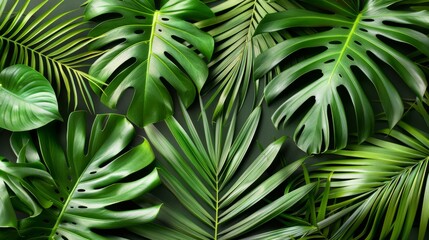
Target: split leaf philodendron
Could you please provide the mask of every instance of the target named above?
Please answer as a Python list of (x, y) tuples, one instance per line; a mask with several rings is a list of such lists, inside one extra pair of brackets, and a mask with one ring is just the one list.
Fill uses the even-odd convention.
[[(14, 133), (11, 138), (11, 144), (17, 156), (17, 163), (5, 161), (0, 161), (0, 181), (2, 217), (10, 221), (0, 221), (1, 225), (0, 238), (5, 240), (8, 235), (20, 239), (105, 239), (94, 231), (94, 229), (111, 229), (122, 228), (137, 225), (151, 221), (156, 217), (160, 206), (151, 206), (127, 210), (116, 210), (111, 207), (134, 199), (149, 191), (160, 183), (157, 168), (143, 177), (140, 171), (150, 165), (154, 159), (154, 155), (148, 142), (145, 140), (137, 146), (127, 150), (128, 146), (135, 136), (134, 126), (122, 116), (113, 114), (97, 115), (87, 138), (86, 116), (85, 112), (73, 112), (69, 118), (66, 136), (66, 151), (64, 151), (57, 136), (58, 131), (53, 124), (37, 130), (38, 145), (28, 133)], [(15, 209), (31, 216), (18, 221), (15, 215)], [(126, 177), (140, 172), (140, 176), (136, 179), (127, 179)]]
[(207, 65), (204, 59), (209, 60), (213, 52), (214, 42), (210, 35), (202, 31), (186, 20), (201, 20), (212, 16), (210, 9), (198, 0), (127, 1), (107, 0), (91, 0), (86, 8), (85, 15), (88, 20), (101, 20), (100, 24), (91, 31), (90, 35), (99, 38), (90, 46), (94, 49), (110, 49), (92, 65), (89, 73), (109, 85), (101, 90), (97, 86), (93, 89), (101, 97), (101, 101), (111, 108), (115, 108), (121, 95), (128, 89), (133, 89), (132, 99), (126, 115), (132, 122), (141, 127), (151, 123), (160, 121), (173, 114), (173, 101), (165, 84), (172, 86), (186, 106), (190, 105), (202, 88), (208, 75)]
[(43, 77), (40, 73), (29, 67), (24, 65), (14, 65), (3, 69), (0, 73), (0, 112), (2, 116), (0, 119), (0, 128), (6, 129), (10, 131), (25, 131), (38, 128), (56, 119), (61, 119), (58, 109), (58, 105), (54, 90), (47, 79)]
[[(394, 4), (401, 4), (400, 0), (381, 1), (377, 0), (356, 1), (352, 4), (343, 3), (333, 4), (331, 0), (322, 0), (318, 1), (307, 1), (321, 12), (300, 9), (294, 9), (268, 15), (262, 20), (257, 29), (257, 33), (278, 31), (283, 29), (312, 27), (327, 29), (310, 34), (287, 39), (259, 55), (256, 61), (255, 77), (259, 78), (292, 54), (302, 49), (312, 49), (309, 57), (294, 62), (270, 82), (265, 89), (265, 99), (271, 102), (289, 90), (294, 93), (273, 114), (272, 119), (275, 125), (287, 124), (301, 107), (309, 104), (295, 131), (294, 138), (298, 146), (309, 153), (319, 153), (331, 148), (340, 149), (346, 146), (348, 139), (348, 121), (343, 101), (350, 96), (354, 111), (358, 141), (362, 142), (373, 133), (374, 123), (374, 114), (368, 97), (362, 87), (362, 78), (368, 78), (376, 90), (391, 128), (399, 121), (404, 111), (400, 95), (385, 70), (384, 63), (392, 68), (400, 79), (411, 89), (416, 96), (422, 97), (427, 87), (426, 77), (420, 67), (401, 51), (392, 41), (417, 49), (424, 55), (429, 56), (429, 38), (425, 33), (429, 25), (429, 12), (425, 10), (417, 11), (392, 9)], [(297, 90), (289, 88), (298, 81), (303, 81), (302, 77), (315, 79)], [(348, 93), (346, 97), (340, 94), (341, 89)], [(310, 72), (317, 76), (308, 76)], [(313, 49), (318, 48), (321, 52)]]

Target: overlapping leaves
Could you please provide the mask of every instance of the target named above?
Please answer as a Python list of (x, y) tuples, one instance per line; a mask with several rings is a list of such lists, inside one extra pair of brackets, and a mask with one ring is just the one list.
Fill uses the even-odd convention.
[(68, 11), (60, 14), (53, 13), (60, 5), (62, 1), (60, 1), (51, 8), (44, 7), (48, 0), (43, 1), (30, 9), (30, 0), (22, 1), (12, 1), (11, 8), (6, 8), (7, 1), (0, 1), (0, 24), (0, 70), (10, 65), (23, 64), (32, 67), (42, 74), (55, 86), (58, 94), (60, 94), (60, 90), (64, 88), (67, 94), (69, 104), (74, 101), (73, 107), (76, 108), (78, 103), (78, 98), (81, 97), (89, 108), (93, 108), (90, 94), (87, 88), (87, 80), (98, 81), (81, 70), (87, 66), (87, 61), (92, 59), (100, 53), (96, 51), (87, 51), (87, 46), (93, 39), (84, 35), (88, 30), (83, 21), (81, 16), (73, 17), (72, 11)]
[(93, 88), (101, 97), (101, 101), (111, 108), (115, 108), (123, 92), (130, 88), (134, 91), (128, 110), (127, 115), (130, 120), (141, 127), (164, 119), (172, 114), (174, 105), (166, 84), (174, 88), (187, 107), (194, 101), (196, 95), (202, 88), (208, 75), (207, 65), (204, 59), (210, 60), (214, 45), (212, 37), (185, 20), (200, 20), (212, 16), (210, 9), (198, 0), (164, 0), (160, 1), (148, 0), (128, 0), (124, 1), (110, 0), (91, 0), (88, 5), (85, 14), (86, 18), (90, 20), (102, 20), (102, 22), (91, 31), (90, 35), (100, 38), (91, 45), (95, 49), (108, 48), (107, 52), (103, 55), (92, 65), (90, 72), (109, 86), (102, 89)]
[[(294, 5), (290, 3), (282, 5), (282, 1), (276, 2), (269, 2), (262, 0), (235, 0), (231, 1), (225, 1), (212, 7), (212, 11), (215, 13), (216, 17), (212, 18), (196, 23), (196, 25), (213, 36), (216, 44), (214, 54), (214, 58), (209, 65), (209, 77), (205, 87), (208, 91), (216, 87), (218, 88), (211, 94), (211, 99), (208, 104), (217, 99), (214, 117), (215, 118), (222, 114), (226, 117), (230, 115), (235, 103), (242, 105), (250, 88), (252, 77), (254, 57), (267, 49), (284, 40), (284, 36), (276, 32), (272, 33), (253, 36), (256, 28), (263, 17), (268, 13), (272, 13), (284, 10), (286, 6), (293, 9)], [(258, 83), (255, 89), (257, 93)]]
[[(67, 151), (63, 150), (56, 136), (58, 130), (50, 126), (37, 130), (38, 144), (34, 143), (29, 133), (17, 133), (12, 136), (11, 141), (12, 146), (18, 158), (16, 163), (4, 161), (0, 162), (0, 186), (1, 196), (0, 209), (2, 214), (0, 238), (5, 239), (15, 233), (16, 238), (23, 239), (99, 239), (103, 238), (94, 229), (109, 229), (127, 227), (148, 222), (155, 218), (159, 210), (159, 205), (127, 210), (119, 210), (114, 206), (136, 198), (151, 189), (159, 183), (158, 173), (156, 169), (144, 177), (140, 176), (134, 179), (126, 179), (133, 174), (138, 174), (155, 159), (147, 140), (135, 147), (128, 150), (127, 146), (132, 140), (134, 136), (134, 128), (122, 115), (97, 115), (87, 140), (86, 118), (84, 112), (75, 112), (70, 115), (67, 133)], [(31, 216), (17, 222), (14, 209), (26, 213)]]
[[(323, 196), (324, 201), (320, 202), (320, 210), (326, 212), (326, 216), (334, 220), (329, 232), (329, 239), (336, 239), (362, 238), (371, 239), (409, 239), (413, 226), (418, 228), (418, 239), (426, 239), (429, 219), (429, 208), (427, 202), (429, 198), (429, 181), (428, 177), (429, 169), (429, 135), (419, 129), (401, 121), (393, 131), (388, 129), (381, 131), (382, 137), (371, 137), (363, 145), (351, 146), (344, 150), (335, 152), (340, 158), (333, 160), (321, 162), (315, 165), (316, 169), (312, 174), (312, 178), (324, 180), (326, 189)], [(426, 109), (423, 116), (427, 122), (428, 115)], [(420, 103), (420, 111), (428, 107)], [(346, 213), (345, 217), (337, 216), (342, 213)]]
[[(418, 96), (422, 97), (427, 85), (422, 69), (398, 49), (399, 43), (416, 49), (429, 57), (429, 38), (425, 33), (429, 26), (427, 10), (418, 11), (393, 9), (393, 5), (402, 1), (383, 0), (353, 1), (344, 0), (337, 3), (325, 1), (307, 1), (314, 6), (330, 13), (325, 13), (296, 9), (268, 15), (261, 22), (256, 32), (270, 32), (297, 27), (327, 27), (327, 30), (304, 36), (295, 37), (282, 42), (261, 54), (256, 60), (255, 74), (258, 79), (290, 55), (309, 48), (311, 55), (290, 65), (265, 87), (265, 97), (269, 103), (287, 91), (293, 91), (292, 95), (277, 109), (272, 118), (276, 126), (282, 123), (288, 123), (298, 110), (309, 104), (299, 122), (294, 135), (295, 141), (300, 148), (310, 153), (317, 153), (332, 147), (336, 149), (345, 147), (348, 140), (348, 121), (344, 107), (344, 99), (350, 97), (356, 120), (359, 143), (371, 135), (374, 124), (374, 114), (369, 99), (361, 85), (361, 78), (368, 78), (376, 90), (387, 117), (390, 127), (394, 126), (403, 114), (403, 105), (398, 92), (385, 72), (389, 68)], [(298, 81), (304, 81), (309, 83), (297, 90), (290, 87), (299, 86)], [(340, 90), (344, 90), (348, 96), (341, 96)], [(309, 82), (308, 78), (314, 80)]]
[(163, 166), (161, 177), (164, 183), (176, 197), (186, 210), (186, 214), (178, 210), (169, 210), (169, 206), (163, 207), (164, 214), (160, 214), (161, 220), (165, 222), (167, 227), (152, 225), (144, 229), (139, 228), (134, 230), (145, 236), (154, 239), (177, 239), (177, 237), (185, 239), (235, 239), (260, 226), (292, 206), (304, 197), (315, 187), (311, 184), (291, 191), (269, 203), (264, 203), (263, 199), (290, 176), (302, 164), (303, 159), (294, 162), (270, 176), (264, 176), (264, 172), (271, 166), (285, 138), (279, 139), (268, 146), (256, 159), (249, 161), (246, 156), (257, 128), (261, 113), (260, 107), (256, 108), (243, 125), (239, 133), (235, 135), (236, 115), (233, 116), (226, 133), (223, 128), (224, 124), (222, 117), (215, 125), (214, 136), (204, 111), (202, 111), (204, 138), (201, 139), (188, 114), (182, 106), (187, 128), (187, 132), (175, 118), (167, 118), (166, 123), (179, 147), (175, 148), (154, 126), (150, 125), (144, 128), (151, 142), (164, 158)]

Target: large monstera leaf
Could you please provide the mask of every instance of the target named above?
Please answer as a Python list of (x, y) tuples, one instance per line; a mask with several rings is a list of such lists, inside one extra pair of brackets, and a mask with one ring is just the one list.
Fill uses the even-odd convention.
[[(221, 115), (226, 117), (230, 115), (236, 103), (242, 105), (250, 88), (252, 77), (254, 57), (271, 47), (275, 46), (276, 42), (283, 41), (284, 36), (276, 32), (254, 36), (255, 30), (261, 20), (266, 14), (282, 11), (286, 8), (293, 8), (296, 6), (287, 2), (282, 4), (282, 1), (276, 2), (274, 1), (270, 2), (263, 0), (235, 0), (231, 1), (224, 1), (219, 4), (215, 4), (211, 9), (217, 17), (211, 18), (195, 24), (214, 37), (215, 45), (214, 57), (209, 64), (209, 76), (204, 92), (216, 88), (208, 104), (217, 100), (214, 117), (215, 119)], [(258, 82), (253, 90), (257, 92), (259, 88), (259, 82)], [(276, 67), (273, 71), (280, 71)]]
[[(259, 156), (251, 160), (247, 156), (261, 116), (261, 107), (256, 108), (243, 125), (241, 131), (235, 134), (236, 114), (234, 114), (228, 127), (223, 128), (227, 124), (221, 117), (215, 125), (215, 130), (211, 127), (203, 109), (202, 114), (204, 135), (201, 139), (194, 124), (190, 119), (182, 104), (187, 130), (182, 127), (177, 120), (171, 117), (165, 121), (178, 147), (174, 147), (153, 125), (146, 126), (145, 130), (150, 140), (163, 157), (160, 174), (164, 183), (177, 199), (170, 207), (166, 202), (158, 218), (165, 224), (133, 228), (133, 231), (151, 239), (235, 239), (253, 235), (249, 231), (256, 229), (263, 231), (262, 225), (292, 206), (305, 197), (315, 186), (310, 184), (290, 191), (272, 201), (264, 201), (266, 196), (274, 190), (301, 166), (304, 159), (293, 162), (271, 175), (264, 174), (270, 166), (274, 164), (276, 156), (281, 148), (284, 138), (279, 139), (270, 144)], [(181, 211), (180, 204), (187, 210)]]
[[(350, 146), (345, 149), (334, 152), (337, 156), (331, 160), (321, 162), (316, 164), (312, 167), (313, 171), (310, 176), (315, 180), (322, 180), (325, 189), (322, 201), (316, 206), (326, 212), (326, 218), (331, 218), (331, 223), (324, 232), (330, 234), (325, 237), (332, 239), (409, 239), (413, 228), (416, 235), (414, 239), (427, 239), (428, 235), (429, 211), (429, 177), (429, 140), (426, 125), (425, 132), (401, 120), (393, 130), (387, 129), (381, 131), (379, 136), (370, 138), (363, 144)], [(419, 108), (424, 111), (423, 119), (428, 123), (428, 105), (420, 103)], [(414, 124), (419, 117), (413, 116)]]
[(184, 20), (200, 20), (212, 16), (211, 10), (198, 0), (165, 0), (161, 1), (145, 0), (93, 0), (88, 4), (85, 15), (87, 19), (100, 18), (104, 20), (92, 30), (91, 35), (100, 38), (91, 45), (96, 49), (112, 47), (91, 66), (90, 73), (109, 85), (102, 89), (93, 88), (101, 97), (102, 102), (114, 109), (120, 97), (129, 87), (135, 91), (127, 113), (129, 119), (140, 127), (148, 124), (162, 120), (171, 115), (173, 111), (173, 102), (165, 84), (172, 86), (177, 92), (182, 101), (188, 106), (193, 102), (196, 95), (202, 88), (208, 75), (208, 69), (205, 60), (210, 60), (214, 45), (214, 41), (210, 35), (201, 31), (191, 23)]
[(0, 127), (12, 131), (24, 131), (38, 128), (56, 119), (61, 119), (58, 109), (58, 105), (54, 90), (47, 79), (43, 77), (40, 73), (29, 67), (24, 65), (14, 65), (3, 69), (0, 73), (0, 111), (3, 115), (0, 119)]
[[(108, 114), (97, 116), (87, 139), (86, 118), (84, 112), (75, 112), (70, 115), (66, 137), (67, 148), (65, 152), (56, 137), (58, 129), (48, 126), (37, 131), (38, 143), (33, 142), (30, 133), (17, 133), (11, 136), (11, 144), (18, 158), (17, 163), (5, 162), (0, 162), (1, 215), (10, 221), (0, 221), (0, 228), (7, 228), (0, 232), (0, 238), (6, 238), (15, 228), (15, 235), (22, 239), (105, 239), (93, 230), (119, 228), (132, 226), (154, 220), (159, 210), (159, 206), (130, 208), (129, 203), (126, 209), (119, 207), (126, 202), (134, 199), (147, 192), (160, 183), (159, 177), (156, 169), (142, 177), (142, 170), (154, 161), (154, 155), (148, 142), (144, 141), (140, 144), (132, 148), (127, 147), (134, 137), (134, 129), (131, 123), (126, 120), (124, 116)], [(14, 210), (18, 210), (29, 214), (31, 216), (17, 222)]]
[(31, 7), (30, 0), (22, 1), (21, 0), (11, 1), (1, 0), (0, 5), (0, 70), (12, 65), (19, 64), (23, 64), (31, 67), (35, 69), (48, 79), (55, 88), (58, 95), (65, 90), (69, 104), (73, 105), (72, 108), (76, 108), (78, 104), (79, 99), (83, 100), (89, 109), (93, 109), (92, 98), (87, 86), (87, 81), (100, 84), (97, 80), (83, 71), (88, 65), (87, 61), (92, 60), (101, 53), (98, 51), (87, 51), (88, 44), (94, 39), (82, 35), (89, 31), (81, 16), (74, 16), (72, 10), (59, 14), (53, 13), (60, 8), (63, 1), (57, 1), (53, 6), (47, 7), (49, 0), (39, 1), (37, 5)]
[[(310, 49), (310, 56), (293, 59), (296, 63), (286, 67), (283, 72), (271, 81), (265, 88), (265, 97), (269, 103), (289, 90), (292, 95), (273, 114), (272, 119), (276, 126), (282, 123), (288, 123), (293, 115), (303, 106), (310, 104), (300, 118), (294, 136), (299, 147), (310, 153), (324, 151), (330, 147), (337, 149), (345, 147), (348, 140), (348, 121), (343, 101), (350, 97), (357, 125), (357, 135), (360, 143), (371, 134), (374, 124), (374, 114), (368, 97), (362, 88), (361, 79), (367, 77), (374, 86), (391, 128), (397, 123), (403, 114), (403, 105), (397, 90), (386, 73), (388, 68), (411, 89), (415, 95), (422, 97), (427, 85), (423, 71), (400, 50), (404, 48), (414, 48), (429, 57), (429, 38), (424, 32), (429, 28), (429, 14), (426, 10), (414, 11), (406, 9), (398, 10), (394, 5), (402, 1), (384, 0), (350, 1), (351, 0), (335, 1), (308, 1), (312, 5), (330, 13), (324, 13), (305, 10), (290, 10), (269, 15), (261, 21), (256, 33), (271, 32), (296, 27), (323, 27), (316, 33), (292, 38), (282, 42), (261, 54), (256, 60), (255, 77), (259, 78), (290, 55), (304, 49)], [(291, 85), (298, 86), (304, 77), (306, 84), (298, 89), (292, 89)], [(340, 96), (341, 88), (349, 96)], [(308, 82), (312, 76), (314, 81)]]

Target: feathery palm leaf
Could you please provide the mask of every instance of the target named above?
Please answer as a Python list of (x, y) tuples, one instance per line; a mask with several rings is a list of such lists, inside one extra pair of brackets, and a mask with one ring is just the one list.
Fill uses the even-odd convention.
[[(424, 239), (427, 231), (429, 218), (429, 208), (427, 203), (429, 199), (429, 135), (401, 120), (393, 131), (388, 129), (381, 131), (382, 135), (387, 135), (391, 138), (369, 138), (366, 143), (335, 152), (341, 158), (315, 164), (315, 170), (310, 177), (317, 179), (325, 179), (326, 189), (323, 198), (327, 200), (320, 204), (320, 208), (329, 216), (344, 212), (348, 212), (345, 218), (340, 218), (340, 224), (334, 230), (330, 229), (331, 239), (348, 239), (352, 238), (361, 239), (407, 239), (413, 226), (417, 224), (419, 231), (419, 239)], [(424, 118), (429, 117), (425, 109)], [(424, 110), (420, 106), (418, 110)]]
[[(259, 78), (290, 55), (304, 49), (317, 49), (314, 54), (288, 67), (265, 87), (265, 96), (268, 102), (271, 102), (282, 94), (293, 86), (304, 77), (314, 80), (299, 89), (278, 108), (272, 117), (274, 124), (286, 123), (292, 119), (302, 107), (309, 104), (304, 114), (300, 118), (293, 137), (300, 148), (310, 153), (325, 151), (330, 147), (337, 149), (345, 147), (348, 140), (348, 121), (343, 101), (349, 97), (353, 106), (357, 127), (357, 135), (360, 143), (372, 133), (374, 122), (374, 114), (367, 96), (361, 85), (360, 78), (368, 77), (377, 92), (391, 128), (397, 123), (403, 114), (403, 106), (399, 93), (385, 73), (389, 67), (419, 98), (423, 95), (427, 85), (423, 71), (400, 50), (399, 43), (415, 48), (423, 54), (429, 57), (429, 38), (425, 33), (429, 27), (429, 14), (426, 10), (418, 11), (406, 9), (400, 10), (391, 8), (401, 0), (346, 0), (338, 1), (322, 0), (320, 1), (306, 1), (321, 9), (321, 12), (297, 9), (267, 15), (258, 26), (257, 33), (270, 32), (296, 27), (321, 27), (327, 30), (304, 36), (295, 37), (282, 42), (259, 55), (256, 60), (255, 78)], [(341, 89), (347, 94), (346, 98), (340, 94)], [(322, 13), (327, 11), (332, 13)]]
[[(51, 126), (37, 130), (38, 144), (34, 143), (29, 133), (15, 133), (11, 139), (12, 146), (18, 158), (16, 163), (6, 162), (0, 162), (0, 208), (2, 217), (0, 228), (7, 228), (0, 232), (0, 238), (5, 239), (15, 230), (15, 235), (19, 235), (19, 239), (105, 239), (100, 235), (92, 230), (97, 229), (109, 229), (126, 227), (148, 222), (155, 218), (159, 210), (159, 206), (155, 206), (125, 210), (117, 210), (117, 205), (134, 199), (148, 191), (160, 183), (156, 168), (145, 177), (133, 178), (126, 178), (133, 174), (138, 174), (154, 160), (154, 155), (147, 141), (127, 151), (127, 145), (132, 141), (135, 131), (131, 123), (126, 120), (124, 116), (110, 114), (100, 115), (96, 117), (90, 133), (87, 140), (86, 118), (84, 112), (73, 112), (69, 118), (66, 138), (67, 151), (63, 150), (57, 138), (52, 136), (59, 131)], [(31, 216), (17, 222), (15, 215), (15, 209), (26, 213)]]
[[(56, 88), (57, 94), (60, 94), (60, 89), (65, 88), (67, 95), (69, 106), (74, 100), (74, 108), (76, 108), (78, 103), (78, 93), (80, 92), (82, 98), (88, 108), (93, 109), (92, 99), (86, 85), (87, 80), (98, 84), (98, 81), (83, 71), (87, 66), (88, 61), (99, 55), (98, 51), (87, 51), (86, 47), (93, 39), (85, 36), (81, 37), (88, 30), (81, 16), (76, 17), (72, 17), (73, 10), (59, 14), (52, 13), (61, 5), (62, 1), (60, 1), (52, 7), (47, 9), (43, 7), (49, 0), (43, 1), (30, 10), (29, 8), (30, 0), (22, 1), (18, 0), (13, 3), (11, 7), (1, 12), (0, 21), (0, 69), (16, 64), (24, 64), (35, 69), (44, 75)], [(4, 9), (7, 1), (0, 1), (0, 9)]]
[(110, 48), (90, 67), (90, 73), (108, 85), (103, 89), (94, 89), (101, 97), (101, 101), (111, 108), (115, 108), (120, 97), (129, 87), (135, 91), (126, 116), (137, 125), (141, 127), (164, 119), (172, 114), (174, 104), (165, 83), (171, 84), (187, 107), (194, 101), (196, 93), (200, 91), (204, 84), (208, 75), (207, 65), (203, 58), (210, 59), (214, 45), (212, 37), (206, 33), (200, 30), (187, 20), (201, 20), (212, 16), (210, 9), (204, 4), (197, 0), (164, 0), (160, 1), (148, 0), (132, 0), (128, 1), (106, 0), (91, 0), (87, 6), (85, 15), (88, 20), (96, 20), (101, 18), (102, 22), (91, 31), (90, 35), (100, 38), (91, 45), (93, 49)]
[[(214, 53), (215, 57), (209, 64), (209, 78), (206, 85), (206, 90), (219, 86), (212, 96), (208, 104), (218, 98), (218, 101), (215, 109), (214, 118), (222, 114), (226, 117), (231, 113), (235, 103), (242, 105), (246, 97), (252, 78), (254, 56), (275, 45), (276, 43), (284, 41), (284, 37), (280, 34), (276, 32), (267, 34), (263, 34), (253, 37), (256, 28), (262, 18), (268, 13), (272, 13), (285, 10), (283, 6), (276, 2), (268, 2), (264, 0), (235, 0), (231, 1), (225, 1), (211, 8), (214, 13), (217, 16), (197, 23), (195, 24), (213, 36), (216, 44)], [(288, 7), (295, 7), (289, 3)]]
[(293, 173), (302, 164), (303, 158), (283, 168), (271, 176), (262, 175), (273, 162), (282, 145), (284, 138), (279, 139), (271, 144), (254, 160), (247, 166), (245, 158), (257, 128), (261, 113), (261, 107), (256, 108), (245, 123), (239, 133), (235, 135), (236, 114), (232, 118), (226, 134), (223, 129), (224, 123), (222, 117), (215, 125), (214, 138), (208, 119), (201, 105), (205, 139), (200, 139), (195, 127), (182, 104), (183, 112), (188, 132), (173, 118), (167, 118), (166, 123), (179, 147), (180, 151), (174, 147), (152, 124), (144, 128), (150, 140), (165, 160), (160, 175), (164, 183), (186, 209), (186, 214), (166, 207), (159, 217), (170, 227), (153, 226), (147, 227), (143, 233), (147, 237), (157, 239), (176, 239), (175, 236), (185, 236), (184, 239), (234, 239), (263, 224), (292, 206), (304, 197), (313, 189), (314, 185), (310, 184), (287, 193), (270, 203), (262, 204), (261, 200), (271, 192)]

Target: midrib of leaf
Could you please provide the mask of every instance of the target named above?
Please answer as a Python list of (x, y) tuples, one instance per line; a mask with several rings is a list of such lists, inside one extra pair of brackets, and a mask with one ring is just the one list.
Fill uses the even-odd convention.
[(151, 57), (153, 54), (152, 55), (153, 42), (155, 35), (157, 21), (159, 13), (159, 12), (160, 11), (156, 10), (153, 15), (152, 25), (151, 30), (149, 42), (149, 46), (148, 53), (146, 69), (146, 74), (148, 74), (149, 76), (150, 71)]
[(60, 213), (57, 218), (57, 220), (54, 225), (48, 239), (54, 239), (55, 233), (61, 221), (63, 216), (65, 213), (68, 206), (70, 202), (73, 198), (74, 194), (75, 193), (77, 188), (80, 183), (83, 176), (90, 164), (87, 164), (87, 165), (80, 175), (73, 187), (63, 206)]
[[(79, 70), (72, 67), (67, 64), (61, 62), (44, 54), (33, 49), (21, 43), (9, 38), (2, 36), (0, 36), (0, 38), (13, 43), (22, 47), (29, 51), (30, 51), (36, 54), (37, 55), (41, 56), (51, 62), (57, 63), (56, 64), (64, 67), (67, 69), (77, 73), (85, 78), (88, 78), (86, 74)], [(50, 80), (51, 82), (51, 79)]]
[[(3, 86), (0, 82), (0, 89), (4, 89), (4, 91), (5, 91), (17, 100), (17, 101), (25, 103), (26, 105), (30, 104), (33, 108), (37, 108), (37, 109), (42, 111), (45, 112), (50, 113), (50, 112), (43, 108), (42, 108), (35, 104), (30, 101), (26, 101), (25, 99), (4, 87)], [(19, 105), (20, 104), (16, 105), (19, 106)]]
[(343, 46), (340, 52), (340, 54), (332, 70), (328, 80), (328, 83), (332, 83), (331, 82), (334, 76), (336, 76), (337, 71), (339, 67), (341, 64), (341, 62), (344, 57), (346, 51), (349, 47), (350, 42), (352, 38), (356, 31), (356, 29), (359, 24), (362, 17), (362, 12), (358, 14), (353, 24), (353, 26), (348, 35), (346, 41)]
[(215, 210), (215, 221), (214, 236), (214, 240), (216, 240), (218, 239), (218, 235), (219, 217), (219, 177), (217, 173), (216, 175), (216, 195), (215, 199), (216, 203)]

